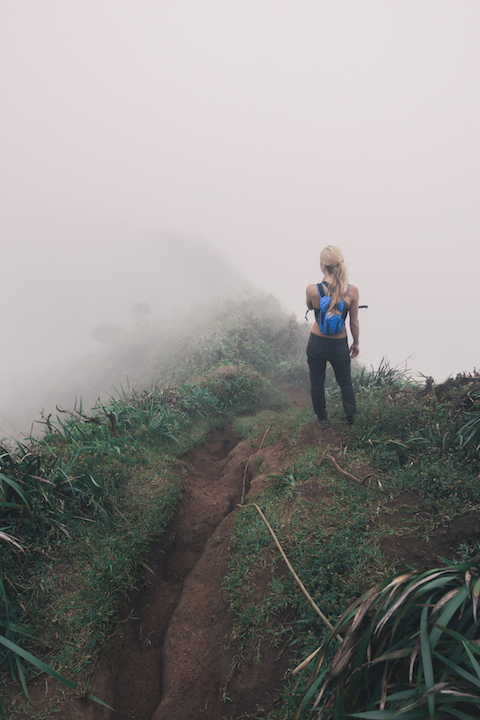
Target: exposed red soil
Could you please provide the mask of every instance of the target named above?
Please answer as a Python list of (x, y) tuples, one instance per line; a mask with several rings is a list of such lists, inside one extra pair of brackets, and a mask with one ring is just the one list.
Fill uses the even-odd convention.
[[(467, 512), (452, 519), (435, 517), (435, 511), (431, 506), (427, 506), (422, 497), (405, 491), (385, 506), (386, 510), (379, 514), (379, 519), (393, 530), (393, 534), (386, 537), (381, 541), (380, 546), (384, 554), (391, 560), (409, 567), (422, 570), (442, 564), (441, 559), (453, 560), (455, 550), (463, 543), (472, 544), (480, 538), (480, 520), (478, 512)], [(428, 526), (433, 530), (427, 541), (423, 536)]]
[[(64, 692), (54, 683), (43, 679), (32, 684), (31, 695), (37, 709), (55, 701), (55, 713), (43, 716), (66, 720), (237, 720), (250, 717), (262, 717), (278, 702), (285, 676), (293, 662), (287, 647), (273, 648), (263, 639), (256, 647), (240, 653), (221, 580), (226, 572), (233, 521), (239, 504), (249, 493), (253, 495), (271, 482), (271, 476), (281, 472), (301, 448), (320, 442), (335, 451), (345, 440), (341, 427), (321, 431), (312, 423), (304, 428), (295, 445), (285, 441), (261, 448), (263, 438), (238, 442), (231, 428), (214, 432), (204, 447), (199, 448), (178, 469), (184, 472), (184, 495), (162, 540), (152, 546), (149, 565), (155, 574), (149, 575), (147, 588), (133, 595), (125, 612), (121, 631), (114, 636), (97, 663), (92, 676), (93, 693), (115, 708), (115, 712)], [(414, 494), (404, 494), (379, 512), (378, 522), (389, 526), (393, 532), (381, 544), (386, 557), (420, 568), (439, 564), (438, 555), (451, 558), (455, 549), (465, 536), (478, 537), (478, 515), (473, 513), (433, 528), (428, 541), (422, 538), (425, 523), (432, 521), (430, 509)], [(257, 593), (262, 593), (271, 578), (269, 569), (256, 577)], [(304, 483), (302, 493), (319, 495), (317, 478)], [(370, 474), (372, 468), (351, 464), (348, 469), (360, 478)], [(306, 404), (309, 397), (295, 392), (294, 404)], [(16, 713), (17, 720), (31, 720), (34, 714)], [(283, 562), (278, 562), (276, 572), (285, 572)], [(255, 662), (255, 653), (261, 654), (261, 663)], [(321, 502), (330, 501), (324, 492)], [(405, 532), (406, 517), (411, 523)]]

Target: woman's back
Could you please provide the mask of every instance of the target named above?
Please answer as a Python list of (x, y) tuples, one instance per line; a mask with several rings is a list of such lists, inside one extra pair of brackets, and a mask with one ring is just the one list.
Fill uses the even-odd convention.
[[(351, 284), (347, 288), (347, 292), (344, 297), (339, 298), (345, 302), (346, 313), (353, 337), (355, 338), (354, 330), (355, 326), (358, 334), (358, 315), (359, 293), (358, 288)], [(306, 304), (309, 309), (320, 310), (320, 297), (317, 284), (307, 285), (306, 296)], [(312, 333), (322, 337), (334, 337), (340, 339), (347, 337), (347, 329), (345, 323), (341, 332), (332, 336), (321, 332), (317, 319), (317, 312), (316, 319), (312, 327)], [(326, 294), (330, 296), (330, 283), (328, 279), (328, 273), (325, 273), (323, 284), (326, 290)], [(351, 327), (353, 322), (354, 328)]]

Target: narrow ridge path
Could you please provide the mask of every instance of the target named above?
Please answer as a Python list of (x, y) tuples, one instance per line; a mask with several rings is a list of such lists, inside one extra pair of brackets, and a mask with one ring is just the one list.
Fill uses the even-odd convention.
[[(111, 703), (117, 712), (105, 716), (117, 720), (148, 720), (166, 717), (188, 719), (184, 713), (170, 715), (162, 710), (156, 711), (166, 690), (170, 699), (176, 695), (175, 684), (185, 673), (186, 668), (178, 667), (181, 658), (176, 658), (175, 620), (178, 605), (188, 603), (187, 616), (191, 616), (191, 626), (182, 625), (190, 645), (195, 644), (198, 633), (198, 607), (204, 604), (202, 597), (185, 599), (185, 590), (189, 586), (191, 573), (198, 575), (197, 564), (204, 552), (206, 543), (220, 524), (241, 500), (245, 464), (242, 458), (235, 462), (227, 457), (238, 441), (231, 428), (215, 431), (209, 438), (206, 445), (195, 450), (190, 461), (182, 463), (181, 468), (185, 474), (184, 493), (164, 538), (152, 548), (149, 565), (155, 573), (149, 586), (132, 599), (130, 608), (132, 617), (125, 624), (121, 637), (116, 638), (109, 654)], [(174, 703), (176, 714), (180, 711), (177, 697)], [(207, 577), (207, 586), (211, 586), (211, 579)], [(212, 595), (219, 595), (217, 586)], [(218, 685), (214, 691), (218, 699)], [(173, 659), (168, 648), (173, 648)]]

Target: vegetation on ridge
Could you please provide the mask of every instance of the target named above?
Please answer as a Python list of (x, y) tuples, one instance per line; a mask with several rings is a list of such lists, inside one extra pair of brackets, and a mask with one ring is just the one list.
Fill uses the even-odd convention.
[[(13, 678), (22, 680), (28, 671), (14, 647), (26, 645), (55, 669), (76, 672), (91, 660), (102, 641), (114, 630), (118, 608), (126, 593), (141, 582), (145, 557), (151, 541), (163, 531), (181, 493), (181, 480), (172, 469), (176, 459), (203, 440), (212, 428), (225, 423), (236, 414), (264, 407), (285, 405), (285, 399), (254, 366), (280, 374), (299, 350), (295, 340), (303, 334), (274, 299), (251, 298), (229, 306), (229, 314), (209, 324), (197, 322), (197, 335), (204, 339), (199, 350), (184, 347), (191, 321), (183, 325), (177, 321), (176, 331), (183, 342), (172, 342), (175, 328), (171, 327), (171, 355), (162, 348), (166, 369), (155, 374), (154, 365), (137, 368), (136, 373), (150, 373), (164, 380), (165, 384), (153, 384), (149, 390), (121, 389), (116, 396), (97, 401), (93, 409), (84, 410), (81, 403), (68, 412), (57, 407), (56, 420), (50, 413), (42, 415), (43, 434), (36, 439), (4, 443), (0, 456), (0, 539), (2, 554), (0, 573), (1, 635), (7, 643), (0, 643), (0, 665), (7, 665)], [(132, 354), (144, 355), (147, 345), (165, 338), (152, 327), (133, 330)], [(260, 347), (241, 341), (250, 325), (253, 338), (264, 333), (272, 341), (272, 332), (284, 336), (266, 357)], [(216, 365), (210, 364), (204, 353), (224, 361)], [(173, 367), (177, 367), (176, 383), (172, 384)], [(118, 345), (110, 351), (115, 357)]]
[[(90, 663), (102, 642), (116, 627), (118, 607), (128, 591), (142, 583), (148, 544), (163, 532), (181, 494), (181, 478), (175, 470), (176, 459), (205, 439), (211, 429), (237, 417), (236, 430), (246, 438), (266, 435), (264, 448), (282, 436), (290, 445), (294, 460), (256, 500), (277, 533), (295, 569), (333, 624), (352, 600), (397, 569), (380, 550), (380, 540), (391, 531), (377, 521), (379, 508), (406, 489), (421, 493), (439, 517), (478, 508), (479, 483), (480, 389), (476, 372), (427, 391), (384, 363), (377, 371), (360, 370), (355, 379), (359, 409), (358, 421), (337, 452), (347, 464), (368, 464), (379, 472), (388, 493), (381, 493), (375, 483), (356, 486), (321, 462), (322, 448), (317, 445), (296, 451), (297, 438), (312, 419), (311, 409), (293, 410), (277, 387), (281, 379), (306, 387), (305, 329), (272, 298), (244, 298), (168, 325), (133, 327), (106, 350), (111, 380), (132, 367), (140, 381), (97, 403), (44, 415), (41, 437), (4, 445), (0, 458), (0, 542), (2, 549), (0, 584), (0, 635), (13, 644), (26, 647), (58, 671), (71, 676)], [(282, 570), (272, 540), (253, 506), (245, 506), (237, 516), (225, 589), (229, 593), (240, 648), (255, 645), (260, 662), (263, 641), (289, 648), (301, 660), (329, 636), (327, 630), (303, 597), (291, 576)], [(272, 720), (297, 711), (308, 681), (303, 676), (296, 689), (292, 681), (285, 690), (282, 712), (271, 710)], [(16, 679), (30, 672), (11, 647), (0, 643), (0, 661)], [(259, 567), (272, 569), (267, 593), (260, 599), (253, 593), (255, 573)], [(473, 562), (479, 551), (477, 540), (468, 537), (456, 553), (459, 560)], [(336, 386), (329, 383), (332, 422), (340, 421), (342, 413)], [(327, 666), (337, 648), (332, 640), (324, 660)], [(429, 524), (417, 532), (432, 532), (436, 515)]]
[[(310, 675), (309, 685), (298, 714), (313, 701), (313, 707), (321, 707), (320, 715), (338, 718), (357, 717), (373, 720), (377, 718), (437, 718), (456, 717), (462, 719), (478, 716), (480, 705), (480, 662), (478, 603), (480, 592), (480, 563), (450, 563), (446, 568), (409, 572), (387, 579), (368, 591), (350, 607), (338, 622), (325, 643)], [(328, 667), (323, 664), (332, 643), (341, 632), (343, 640)]]
[(307, 380), (308, 372), (305, 360), (305, 350), (308, 334), (307, 324), (299, 323), (293, 314), (287, 313), (273, 296), (243, 294), (236, 297), (214, 299), (201, 305), (190, 306), (173, 317), (135, 323), (114, 333), (104, 347), (95, 354), (79, 358), (32, 380), (22, 388), (8, 414), (13, 425), (29, 432), (32, 418), (44, 407), (45, 415), (55, 417), (57, 405), (71, 409), (77, 397), (82, 397), (84, 409), (88, 412), (95, 406), (98, 398), (107, 401), (126, 385), (140, 392), (153, 385), (164, 387), (180, 385), (204, 374), (217, 366), (230, 365), (246, 365), (267, 376), (274, 374), (276, 378), (300, 378), (304, 384)]
[[(452, 613), (425, 617), (423, 626), (431, 639), (436, 622), (450, 625), (442, 637), (441, 651), (448, 658), (437, 667), (434, 656), (432, 673), (425, 676), (424, 665), (429, 662), (425, 642), (421, 659), (412, 665), (413, 681), (405, 682), (403, 657), (415, 658), (408, 634), (400, 652), (399, 638), (387, 642), (392, 651), (399, 650), (399, 668), (394, 654), (370, 672), (371, 626), (355, 641), (362, 646), (351, 656), (342, 655), (342, 675), (332, 673), (332, 662), (338, 647), (337, 636), (348, 628), (362, 600), (348, 610), (351, 600), (365, 593), (365, 598), (373, 598), (372, 583), (397, 587), (391, 575), (396, 568), (404, 570), (401, 560), (392, 564), (379, 549), (392, 530), (377, 517), (401, 492), (414, 490), (431, 510), (428, 521), (416, 519), (417, 507), (409, 507), (404, 527), (395, 532), (429, 538), (438, 524), (466, 511), (478, 511), (480, 465), (477, 445), (463, 442), (465, 421), (479, 411), (479, 379), (476, 373), (448, 382), (429, 393), (384, 363), (375, 372), (361, 371), (355, 378), (359, 411), (357, 422), (336, 455), (348, 466), (375, 467), (382, 475), (383, 492), (375, 485), (358, 485), (322, 465), (322, 448), (307, 448), (271, 487), (255, 498), (275, 531), (289, 559), (311, 595), (333, 624), (346, 611), (342, 620), (331, 633), (302, 595), (290, 574), (278, 569), (279, 557), (269, 533), (251, 506), (244, 508), (236, 523), (230, 570), (226, 581), (241, 641), (272, 637), (272, 643), (286, 640), (297, 651), (299, 662), (322, 647), (321, 663), (313, 674), (310, 666), (287, 685), (280, 710), (272, 710), (267, 717), (284, 720), (295, 717), (308, 718), (324, 682), (325, 687), (314, 716), (346, 718), (356, 711), (369, 718), (387, 718), (397, 711), (406, 717), (425, 717), (433, 703), (431, 718), (445, 718), (459, 698), (454, 692), (471, 692), (471, 712), (461, 706), (451, 714), (459, 718), (478, 717), (480, 667), (462, 644), (478, 640), (477, 602), (479, 589), (480, 523), (473, 535), (466, 536), (452, 549), (450, 558), (464, 561), (439, 583), (437, 595), (430, 600), (452, 608)], [(400, 608), (403, 626), (414, 626), (423, 602), (420, 593)], [(253, 593), (260, 566), (267, 564), (273, 577), (260, 603)], [(352, 688), (345, 705), (340, 701), (354, 667), (365, 680)], [(389, 594), (373, 619), (377, 622), (389, 612)], [(342, 408), (339, 397), (331, 417), (340, 421)], [(386, 630), (396, 631), (398, 612)], [(394, 682), (402, 682), (398, 697), (392, 689)], [(379, 656), (388, 647), (378, 639)]]

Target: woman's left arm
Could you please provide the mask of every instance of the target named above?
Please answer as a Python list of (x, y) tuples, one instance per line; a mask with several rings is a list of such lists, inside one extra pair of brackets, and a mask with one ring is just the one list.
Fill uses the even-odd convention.
[(359, 289), (352, 285), (351, 288), (352, 301), (349, 307), (349, 318), (350, 330), (354, 341), (350, 347), (350, 355), (352, 359), (358, 357), (360, 351), (359, 340), (359, 321), (358, 317), (359, 303)]

